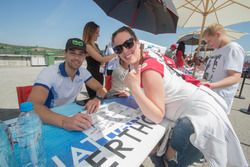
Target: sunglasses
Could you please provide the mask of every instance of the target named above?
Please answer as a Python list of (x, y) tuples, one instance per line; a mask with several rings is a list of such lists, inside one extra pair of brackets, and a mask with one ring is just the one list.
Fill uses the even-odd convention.
[(125, 47), (127, 49), (131, 49), (134, 45), (134, 40), (135, 39), (131, 38), (127, 40), (123, 43), (123, 44), (115, 46), (116, 47), (113, 47), (114, 52), (117, 54), (121, 54), (123, 51), (123, 47)]

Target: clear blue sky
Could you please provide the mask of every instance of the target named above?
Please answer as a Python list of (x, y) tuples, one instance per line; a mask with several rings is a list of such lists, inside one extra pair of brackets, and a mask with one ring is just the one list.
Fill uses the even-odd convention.
[[(84, 25), (89, 21), (95, 21), (101, 28), (100, 37), (97, 39), (101, 49), (104, 49), (105, 44), (109, 42), (112, 32), (123, 25), (122, 23), (108, 16), (91, 0), (13, 0), (2, 0), (0, 3), (0, 42), (5, 43), (23, 45), (51, 47), (52, 48), (64, 48), (67, 39), (73, 37), (81, 38)], [(141, 39), (164, 46), (168, 46), (178, 40), (178, 34), (194, 31), (198, 29), (198, 27), (194, 28), (178, 28), (176, 34), (170, 34), (154, 35), (143, 31), (137, 30), (136, 31), (137, 36)], [(227, 27), (239, 31), (250, 33), (250, 22), (246, 22), (240, 24), (229, 26)], [(246, 35), (236, 42), (241, 44), (245, 50), (250, 50), (250, 35)]]

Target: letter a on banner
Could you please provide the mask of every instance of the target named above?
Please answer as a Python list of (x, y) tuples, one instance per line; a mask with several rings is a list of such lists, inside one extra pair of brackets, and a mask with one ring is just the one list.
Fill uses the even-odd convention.
[(78, 166), (80, 164), (80, 160), (85, 156), (92, 154), (93, 152), (88, 151), (81, 149), (73, 147), (71, 147), (72, 155), (73, 162), (74, 166)]

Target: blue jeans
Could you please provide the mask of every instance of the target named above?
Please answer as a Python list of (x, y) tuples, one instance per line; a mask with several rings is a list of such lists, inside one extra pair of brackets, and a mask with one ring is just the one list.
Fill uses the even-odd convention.
[(166, 163), (168, 163), (168, 167), (186, 167), (197, 161), (203, 157), (202, 153), (190, 143), (189, 139), (190, 135), (194, 133), (194, 129), (192, 124), (190, 120), (188, 118), (184, 117), (177, 120), (176, 124), (172, 130), (172, 135), (171, 133), (170, 139), (168, 143), (177, 153), (177, 162), (173, 160), (169, 161), (166, 160), (166, 156), (164, 153), (164, 155), (160, 157), (152, 154), (151, 158), (152, 162), (158, 167), (165, 167), (164, 162), (164, 158)]

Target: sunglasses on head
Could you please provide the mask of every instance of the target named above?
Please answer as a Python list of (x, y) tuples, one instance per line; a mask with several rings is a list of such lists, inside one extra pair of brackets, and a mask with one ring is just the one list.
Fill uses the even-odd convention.
[(121, 54), (123, 51), (123, 47), (128, 48), (126, 49), (131, 49), (134, 45), (134, 40), (135, 39), (131, 38), (127, 40), (123, 43), (123, 44), (115, 46), (116, 47), (113, 47), (114, 52), (117, 54)]

